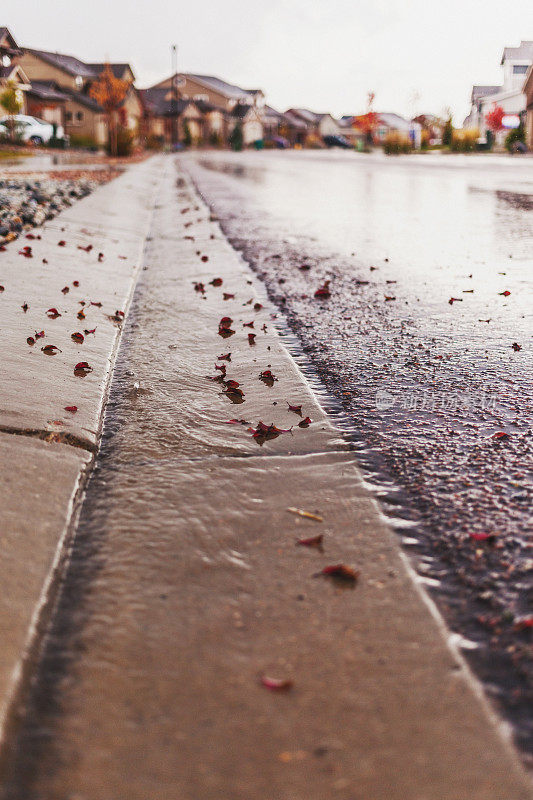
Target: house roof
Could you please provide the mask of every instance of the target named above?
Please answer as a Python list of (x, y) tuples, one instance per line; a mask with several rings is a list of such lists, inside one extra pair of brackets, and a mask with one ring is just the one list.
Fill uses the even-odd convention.
[(43, 100), (59, 102), (64, 102), (70, 97), (52, 81), (32, 81), (28, 94)]
[(528, 60), (533, 61), (533, 41), (524, 39), (518, 47), (505, 47), (502, 55), (501, 64), (503, 64), (505, 60), (509, 59), (514, 60)]
[[(195, 80), (231, 99), (238, 99), (244, 96), (253, 94), (252, 93), (242, 88), (227, 82), (215, 76), (211, 76), (192, 73), (183, 73), (183, 77)], [(258, 90), (253, 90), (253, 92), (260, 91)]]
[(302, 119), (306, 122), (310, 124), (316, 124), (320, 119), (322, 115), (318, 114), (307, 109), (299, 108), (289, 108), (289, 113), (296, 115)]
[[(95, 78), (104, 70), (105, 63), (90, 63), (84, 62), (73, 56), (55, 52), (26, 48), (26, 52), (31, 53), (36, 56), (74, 77), (79, 76), (83, 78)], [(116, 78), (121, 78), (129, 68), (133, 76), (133, 71), (128, 63), (110, 63), (111, 69)]]
[(277, 121), (281, 120), (283, 116), (281, 112), (278, 111), (271, 106), (265, 105), (262, 110), (262, 117), (265, 121), (270, 118)]
[[(132, 69), (130, 63), (110, 63), (109, 65), (113, 73), (116, 78), (122, 79), (125, 73), (129, 70), (134, 77), (135, 77)], [(104, 69), (106, 65), (105, 63), (89, 63), (86, 65), (94, 70), (98, 76)]]
[(67, 98), (97, 113), (103, 113), (103, 108), (92, 98), (88, 95), (66, 87), (62, 87), (61, 90), (67, 97)]
[(471, 98), (471, 102), (474, 103), (483, 97), (491, 95), (496, 93), (502, 90), (503, 86), (475, 85), (472, 88)]
[(73, 76), (79, 76), (87, 78), (95, 77), (96, 73), (93, 67), (73, 56), (68, 55), (55, 52), (26, 48), (26, 52), (30, 53), (34, 55)]
[(390, 128), (394, 128), (400, 130), (409, 130), (410, 124), (408, 120), (398, 114), (390, 112), (383, 113), (379, 113), (378, 116), (380, 122)]
[(308, 127), (308, 123), (295, 114), (292, 110), (289, 110), (283, 114), (284, 120), (292, 127), (299, 130), (306, 131)]
[(190, 104), (199, 108), (199, 103), (194, 102), (182, 99), (178, 99), (177, 104), (175, 99), (172, 95), (172, 90), (167, 87), (153, 87), (139, 91), (141, 101), (148, 112), (155, 116), (171, 116), (175, 114), (181, 114)]
[(5, 53), (7, 50), (7, 54), (16, 54), (20, 53), (19, 48), (14, 38), (8, 28), (4, 26), (0, 26), (0, 47)]

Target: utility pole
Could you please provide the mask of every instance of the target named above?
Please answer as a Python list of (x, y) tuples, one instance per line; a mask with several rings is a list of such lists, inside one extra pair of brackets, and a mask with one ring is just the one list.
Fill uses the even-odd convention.
[(174, 149), (177, 144), (179, 139), (179, 126), (178, 102), (179, 98), (178, 93), (177, 57), (177, 45), (174, 43), (171, 47), (171, 55), (172, 93), (173, 100), (171, 105), (172, 109), (171, 123), (172, 129), (172, 145)]

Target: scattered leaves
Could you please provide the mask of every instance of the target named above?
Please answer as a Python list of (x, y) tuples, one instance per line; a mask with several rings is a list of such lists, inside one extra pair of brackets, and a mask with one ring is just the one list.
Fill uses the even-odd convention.
[(336, 564), (327, 566), (314, 575), (314, 577), (322, 577), (320, 576), (331, 578), (338, 581), (354, 585), (359, 577), (360, 572), (351, 567), (344, 564)]
[(76, 342), (80, 344), (84, 342), (84, 336), (80, 332), (76, 332), (72, 334), (71, 335), (71, 339)]

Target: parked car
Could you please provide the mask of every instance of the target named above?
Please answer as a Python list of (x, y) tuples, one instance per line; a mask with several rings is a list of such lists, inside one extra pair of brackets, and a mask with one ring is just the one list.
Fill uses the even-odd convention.
[(339, 147), (345, 149), (351, 148), (352, 146), (348, 140), (344, 136), (340, 135), (328, 135), (323, 137), (324, 144), (328, 147)]
[[(15, 132), (18, 139), (25, 143), (31, 143), (37, 145), (47, 145), (54, 136), (54, 126), (50, 123), (44, 121), (32, 116), (26, 115), (14, 115), (12, 118), (4, 117), (0, 119), (0, 134), (9, 135), (11, 120), (12, 119), (15, 126)], [(56, 126), (55, 138), (61, 140), (66, 139), (62, 126)]]

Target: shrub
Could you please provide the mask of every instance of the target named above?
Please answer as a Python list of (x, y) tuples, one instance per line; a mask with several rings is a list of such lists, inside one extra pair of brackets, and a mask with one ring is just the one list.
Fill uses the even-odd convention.
[(84, 148), (92, 150), (98, 150), (98, 145), (96, 141), (93, 137), (86, 135), (75, 134), (71, 134), (70, 139), (70, 143), (72, 147)]
[(147, 137), (145, 145), (146, 148), (152, 150), (158, 150), (164, 148), (164, 137), (152, 134)]
[(239, 120), (235, 126), (231, 133), (229, 137), (229, 142), (231, 146), (234, 151), (242, 151), (244, 142), (242, 124)]
[(519, 127), (510, 131), (505, 140), (505, 146), (508, 152), (512, 152), (513, 146), (516, 142), (521, 142), (525, 144), (525, 129), (522, 120)]
[(391, 132), (384, 138), (383, 145), (384, 152), (388, 155), (397, 155), (403, 153), (410, 153), (412, 150), (412, 144), (410, 138), (404, 134), (397, 132)]
[(442, 139), (442, 145), (446, 147), (451, 147), (453, 138), (454, 129), (451, 114), (446, 120), (443, 130)]
[(117, 150), (116, 155), (120, 157), (131, 155), (134, 141), (134, 132), (128, 128), (120, 127), (117, 131)]
[(185, 146), (190, 147), (192, 143), (192, 138), (189, 124), (187, 120), (185, 120), (184, 123), (183, 127), (184, 133), (184, 137), (183, 141)]
[(451, 148), (452, 152), (457, 152), (464, 153), (476, 150), (477, 140), (479, 137), (479, 131), (473, 128), (469, 129), (454, 130), (452, 135)]

